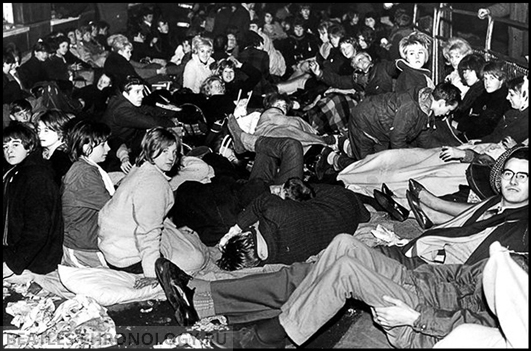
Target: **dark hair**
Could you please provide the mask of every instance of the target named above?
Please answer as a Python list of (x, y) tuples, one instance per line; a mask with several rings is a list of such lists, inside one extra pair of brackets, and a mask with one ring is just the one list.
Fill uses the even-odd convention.
[(51, 51), (55, 53), (59, 48), (61, 43), (66, 42), (69, 46), (70, 44), (70, 40), (67, 36), (60, 34), (62, 35), (55, 36), (57, 37), (50, 38), (49, 43)]
[(48, 110), (41, 114), (37, 117), (35, 122), (41, 121), (50, 129), (58, 134), (59, 139), (63, 140), (65, 133), (65, 128), (67, 124), (71, 119), (67, 114), (59, 110)]
[(120, 88), (120, 92), (130, 92), (133, 86), (136, 85), (145, 85), (145, 83), (143, 79), (137, 76), (131, 75), (130, 75), (126, 77), (126, 78), (122, 83), (119, 88)]
[(524, 76), (518, 76), (506, 82), (506, 85), (509, 90), (511, 90), (521, 92), (524, 81)]
[(281, 100), (286, 102), (289, 106), (288, 110), (291, 109), (292, 105), (292, 101), (288, 95), (284, 93), (280, 93), (275, 92), (268, 94), (264, 97), (263, 101), (263, 105), (265, 109), (267, 109), (271, 108), (273, 104), (277, 101)]
[(483, 78), (487, 73), (492, 75), (502, 82), (506, 81), (507, 77), (507, 72), (502, 62), (498, 60), (494, 60), (496, 61), (490, 61), (485, 64), (483, 68)]
[(496, 193), (500, 193), (501, 185), (501, 177), (502, 171), (505, 167), (506, 163), (511, 159), (515, 158), (525, 160), (529, 160), (529, 146), (517, 145), (512, 148), (506, 151), (501, 155), (498, 158), (492, 167), (490, 175), (490, 183), (492, 188)]
[(29, 101), (25, 99), (20, 99), (13, 101), (10, 105), (10, 114), (12, 114), (23, 111), (27, 111), (32, 112), (32, 107)]
[[(91, 154), (93, 150), (93, 148), (107, 141), (111, 134), (111, 129), (107, 124), (90, 120), (81, 120), (74, 125), (68, 132), (66, 136), (66, 144), (70, 159), (73, 162), (77, 161), (81, 156), (87, 156)], [(84, 145), (88, 145), (88, 149), (84, 150)]]
[(315, 197), (315, 193), (314, 189), (310, 185), (310, 184), (297, 177), (292, 177), (287, 180), (284, 184), (284, 191), (285, 189), (286, 198), (301, 202), (303, 201), (307, 201)]
[(458, 65), (458, 72), (460, 77), (464, 82), (463, 71), (468, 70), (472, 70), (476, 72), (477, 77), (481, 80), (483, 77), (483, 68), (486, 62), (483, 56), (479, 54), (474, 53), (467, 55), (462, 58)]
[(333, 23), (328, 29), (328, 34), (335, 37), (340, 37), (340, 38), (344, 37), (346, 32), (345, 31), (344, 26), (338, 23)]
[(34, 45), (32, 49), (32, 54), (34, 54), (36, 52), (45, 52), (49, 53), (51, 50), (49, 44), (44, 41), (40, 40), (34, 44)]
[(13, 64), (16, 62), (15, 58), (13, 54), (4, 50), (3, 53), (3, 63), (6, 64)]
[(242, 46), (244, 49), (248, 47), (256, 47), (264, 43), (264, 40), (260, 35), (253, 31), (249, 30), (243, 32), (242, 37)]
[(159, 127), (155, 127), (146, 131), (141, 143), (142, 150), (136, 161), (136, 166), (141, 166), (146, 161), (154, 165), (154, 160), (162, 153), (164, 149), (175, 143), (177, 151), (177, 158), (175, 162), (175, 166), (179, 167), (180, 161), (182, 154), (181, 138), (177, 135), (175, 131), (170, 128)]
[(455, 86), (449, 82), (440, 82), (435, 88), (432, 93), (435, 100), (439, 100), (441, 99), (445, 100), (445, 106), (458, 105), (461, 101), (461, 95), (459, 89)]
[(217, 260), (217, 264), (222, 270), (231, 271), (258, 266), (261, 261), (257, 254), (254, 229), (250, 229), (234, 236), (229, 239), (222, 251), (221, 258)]
[(29, 125), (25, 123), (11, 122), (3, 131), (3, 143), (7, 142), (14, 139), (20, 139), (25, 149), (31, 153), (36, 149), (39, 144), (38, 141), (38, 137), (36, 131)]

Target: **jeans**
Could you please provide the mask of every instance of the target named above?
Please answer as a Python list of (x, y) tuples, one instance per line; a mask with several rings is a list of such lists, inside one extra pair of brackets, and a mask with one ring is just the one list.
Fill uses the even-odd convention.
[[(303, 344), (341, 309), (348, 298), (354, 298), (375, 307), (389, 306), (389, 303), (383, 300), (383, 296), (387, 295), (400, 300), (410, 306), (415, 307), (420, 302), (413, 284), (410, 271), (396, 261), (365, 245), (349, 234), (341, 234), (336, 236), (314, 265), (311, 271), (292, 294), (288, 300), (281, 308), (282, 312), (279, 316), (279, 320), (289, 337), (298, 345)], [(403, 326), (386, 329), (387, 338), (392, 345), (402, 345), (409, 340), (414, 331), (411, 327)]]
[(298, 177), (303, 179), (303, 151), (301, 143), (297, 140), (290, 138), (283, 138), (265, 137), (261, 136), (256, 140), (255, 149), (256, 154), (253, 167), (249, 179), (260, 178), (268, 183), (278, 185), (284, 184), (290, 177)]

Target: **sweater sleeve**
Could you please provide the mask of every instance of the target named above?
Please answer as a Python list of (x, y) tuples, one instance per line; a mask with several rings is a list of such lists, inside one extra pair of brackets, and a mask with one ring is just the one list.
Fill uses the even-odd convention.
[(160, 256), (160, 242), (166, 214), (169, 200), (165, 189), (153, 181), (143, 182), (143, 186), (137, 188), (133, 195), (133, 216), (136, 223), (135, 240), (141, 259), (141, 263), (145, 277), (155, 277), (155, 262)]
[(155, 108), (150, 106), (143, 106), (139, 108), (134, 108), (122, 106), (117, 108), (113, 115), (120, 117), (114, 119), (116, 124), (125, 127), (141, 129), (148, 129), (159, 126), (166, 127), (171, 127), (175, 126), (172, 120), (167, 116), (162, 113), (157, 112)]
[(196, 83), (197, 79), (197, 73), (193, 66), (193, 60), (192, 58), (185, 66), (183, 74), (183, 87), (191, 89), (194, 93), (199, 93), (199, 88), (195, 86), (198, 84)]

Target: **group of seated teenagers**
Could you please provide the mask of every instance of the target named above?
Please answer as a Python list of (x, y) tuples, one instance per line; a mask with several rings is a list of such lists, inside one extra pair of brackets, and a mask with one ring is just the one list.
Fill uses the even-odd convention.
[[(194, 6), (187, 37), (179, 40), (158, 7), (145, 7), (131, 19), (126, 33), (109, 33), (109, 25), (99, 21), (64, 32), (53, 33), (34, 44), (29, 60), (12, 44), (3, 51), (3, 146), (4, 224), (3, 275), (5, 283), (57, 274), (58, 264), (82, 268), (101, 267), (139, 275), (134, 288), (161, 285), (175, 312), (176, 323), (188, 326), (205, 317), (224, 314), (230, 323), (255, 322), (252, 327), (229, 333), (232, 344), (218, 347), (285, 348), (287, 339), (301, 346), (342, 308), (349, 297), (366, 303), (393, 347), (432, 347), (458, 327), (470, 323), (500, 329), (498, 321), (484, 295), (482, 276), (491, 248), (499, 243), (527, 273), (528, 243), (528, 76), (509, 77), (501, 61), (487, 61), (463, 38), (438, 39), (449, 68), (440, 83), (432, 82), (429, 66), (433, 38), (412, 28), (410, 8), (397, 6), (391, 25), (381, 22), (378, 10), (360, 14), (354, 7), (338, 19), (307, 4), (232, 3)], [(399, 205), (386, 184), (375, 198), (353, 191), (334, 179), (338, 173), (366, 157), (407, 148), (433, 149), (444, 162), (465, 162), (486, 167), (486, 172), (467, 174), (467, 181), (484, 184), (483, 193), (465, 183), (458, 194), (436, 195), (414, 179), (405, 179), (409, 209)], [(370, 245), (355, 238), (354, 233), (381, 211), (392, 224), (410, 217), (421, 234), (403, 246)], [(470, 146), (482, 144), (499, 145), (498, 153), (479, 153)], [(211, 272), (216, 279), (202, 279)], [(448, 343), (459, 341), (455, 334)]]

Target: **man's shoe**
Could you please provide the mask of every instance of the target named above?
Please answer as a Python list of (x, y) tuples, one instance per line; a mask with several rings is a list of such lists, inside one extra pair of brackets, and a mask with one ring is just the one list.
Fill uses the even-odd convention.
[(318, 155), (317, 156), (317, 160), (315, 164), (315, 173), (318, 180), (323, 180), (324, 176), (328, 170), (333, 168), (333, 166), (329, 164), (327, 159), (329, 154), (334, 151), (333, 150), (333, 149), (329, 147), (324, 147), (320, 154)]
[(405, 221), (409, 215), (409, 211), (404, 207), (398, 203), (390, 196), (376, 189), (373, 192), (375, 198), (379, 205), (387, 211), (391, 216), (394, 219), (401, 222)]
[(190, 326), (200, 320), (200, 319), (193, 305), (193, 295), (195, 290), (190, 289), (187, 285), (191, 277), (183, 271), (176, 265), (165, 258), (160, 257), (155, 264), (155, 269), (156, 275), (164, 291), (168, 301), (175, 310), (175, 316), (177, 323), (181, 326)]
[(414, 194), (408, 190), (406, 190), (406, 197), (410, 207), (417, 221), (422, 229), (427, 229), (431, 228), (434, 224), (420, 207), (420, 202), (418, 198), (414, 196)]
[(235, 117), (232, 114), (228, 116), (227, 121), (228, 121), (227, 125), (230, 132), (231, 133), (234, 145), (234, 150), (237, 154), (241, 154), (247, 151), (244, 146), (241, 140), (241, 135), (243, 131), (239, 125)]
[(274, 349), (285, 348), (285, 339), (278, 343), (270, 344), (262, 342), (258, 337), (256, 330), (256, 326), (249, 328), (245, 327), (237, 331), (231, 330), (221, 330), (214, 333), (211, 340), (211, 343), (214, 348), (225, 349)]

